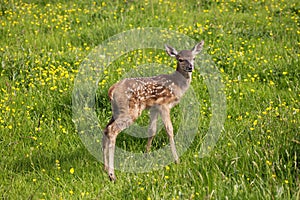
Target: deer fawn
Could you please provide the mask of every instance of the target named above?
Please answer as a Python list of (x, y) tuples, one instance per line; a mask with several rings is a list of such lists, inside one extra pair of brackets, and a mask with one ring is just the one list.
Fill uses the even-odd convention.
[(114, 181), (116, 178), (114, 172), (114, 154), (117, 135), (123, 130), (131, 125), (141, 114), (144, 109), (149, 109), (150, 113), (150, 125), (148, 131), (149, 136), (146, 148), (147, 153), (150, 151), (151, 144), (156, 132), (157, 118), (159, 113), (164, 124), (170, 143), (171, 151), (176, 163), (180, 162), (177, 154), (173, 136), (173, 128), (170, 117), (170, 109), (180, 102), (181, 98), (190, 86), (192, 72), (194, 68), (194, 60), (196, 55), (202, 50), (205, 41), (202, 41), (194, 46), (192, 50), (183, 50), (178, 53), (172, 46), (165, 45), (165, 48), (168, 55), (177, 59), (177, 68), (175, 72), (171, 74), (165, 74), (152, 77), (138, 78), (129, 78), (122, 80), (110, 87), (108, 93), (111, 103), (113, 116), (104, 130), (102, 145), (103, 145), (104, 168), (108, 173), (110, 180)]

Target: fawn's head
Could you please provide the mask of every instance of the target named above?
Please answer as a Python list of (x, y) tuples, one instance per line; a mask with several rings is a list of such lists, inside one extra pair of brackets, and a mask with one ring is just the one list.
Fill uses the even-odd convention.
[(168, 45), (165, 45), (166, 51), (169, 56), (174, 57), (176, 58), (177, 62), (177, 71), (184, 72), (192, 72), (194, 68), (194, 60), (196, 55), (202, 50), (204, 43), (203, 39), (201, 42), (195, 45), (192, 49), (193, 50), (183, 50), (178, 53), (175, 48), (172, 47)]

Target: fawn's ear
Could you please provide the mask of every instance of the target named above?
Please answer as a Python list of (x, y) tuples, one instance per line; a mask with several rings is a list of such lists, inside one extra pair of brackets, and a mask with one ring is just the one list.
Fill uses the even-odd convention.
[(193, 55), (195, 55), (199, 53), (199, 51), (200, 53), (203, 48), (204, 43), (203, 39), (201, 42), (195, 45), (191, 51), (192, 51)]
[(178, 54), (175, 48), (172, 47), (168, 45), (165, 45), (165, 47), (166, 51), (169, 56), (174, 57)]

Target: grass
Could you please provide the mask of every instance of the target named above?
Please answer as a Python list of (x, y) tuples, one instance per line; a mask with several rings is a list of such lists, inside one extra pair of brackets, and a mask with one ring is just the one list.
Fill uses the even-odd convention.
[[(147, 1), (65, 1), (61, 0), (41, 1), (34, 0), (12, 1), (2, 0), (0, 7), (0, 100), (0, 142), (1, 146), (0, 179), (0, 193), (2, 199), (255, 199), (300, 199), (299, 155), (300, 151), (299, 118), (300, 31), (299, 26), (300, 4), (297, 0), (265, 1), (163, 1), (159, 0)], [(199, 158), (198, 153), (202, 139), (208, 129), (211, 116), (211, 106), (208, 92), (202, 76), (198, 72), (194, 73), (192, 85), (201, 106), (198, 131), (195, 139), (189, 149), (184, 154), (179, 165), (171, 164), (163, 167), (159, 170), (146, 173), (128, 173), (117, 171), (117, 183), (111, 183), (102, 168), (102, 164), (91, 155), (81, 141), (72, 122), (72, 94), (73, 86), (80, 64), (89, 53), (104, 40), (118, 33), (138, 27), (158, 27), (173, 30), (187, 35), (198, 41), (205, 39), (205, 51), (212, 59), (222, 75), (227, 101), (227, 117), (223, 131), (215, 147), (208, 157)], [(97, 92), (97, 113), (102, 128), (108, 121), (111, 113), (107, 93), (109, 86), (118, 80), (127, 72), (134, 71), (134, 66), (151, 62), (174, 65), (173, 61), (162, 51), (143, 50), (131, 52), (113, 63), (99, 84)], [(136, 152), (143, 151), (147, 139), (137, 139), (122, 133), (118, 139), (118, 146)], [(168, 143), (164, 131), (160, 131), (154, 141), (153, 148), (157, 150)], [(178, 130), (179, 123), (176, 117), (181, 110), (177, 106), (172, 112), (174, 127)], [(148, 119), (145, 114), (138, 122), (146, 125)]]

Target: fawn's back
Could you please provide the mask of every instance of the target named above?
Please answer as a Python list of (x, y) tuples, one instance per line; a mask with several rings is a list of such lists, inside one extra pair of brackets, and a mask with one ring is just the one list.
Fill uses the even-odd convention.
[[(132, 78), (128, 78), (121, 81), (113, 85), (109, 90), (109, 95), (111, 102), (118, 102), (117, 107), (119, 108), (113, 110), (114, 114), (122, 114), (122, 112), (128, 112), (134, 120), (139, 116), (144, 109), (148, 109), (154, 106), (167, 105), (170, 109), (178, 103), (181, 97), (185, 92), (188, 88), (190, 81), (187, 80), (177, 71), (171, 74), (165, 74), (152, 77)], [(127, 108), (122, 109), (123, 105)]]

